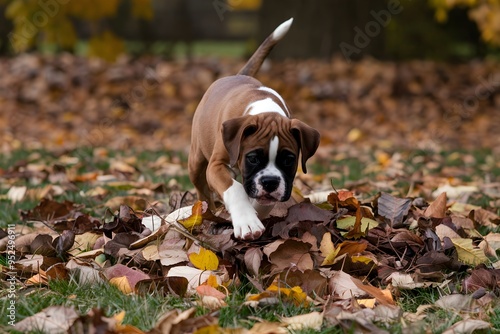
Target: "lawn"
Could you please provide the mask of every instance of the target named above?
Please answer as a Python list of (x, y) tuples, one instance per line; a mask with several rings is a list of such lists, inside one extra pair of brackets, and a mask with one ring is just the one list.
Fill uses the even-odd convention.
[[(189, 218), (202, 220), (193, 228), (184, 229), (180, 224), (135, 248), (130, 245), (145, 235), (137, 224), (145, 216), (167, 213), (178, 207), (195, 203), (187, 177), (185, 154), (171, 151), (120, 151), (102, 148), (87, 148), (68, 151), (16, 150), (2, 156), (0, 187), (0, 221), (6, 233), (15, 226), (17, 263), (12, 272), (8, 265), (8, 252), (1, 257), (3, 279), (15, 276), (15, 298), (10, 298), (8, 288), (1, 295), (2, 314), (7, 314), (11, 300), (15, 300), (15, 322), (21, 321), (22, 332), (46, 332), (49, 325), (41, 325), (30, 317), (54, 306), (63, 306), (67, 313), (56, 323), (61, 328), (96, 328), (100, 325), (116, 332), (161, 330), (167, 328), (208, 333), (238, 328), (260, 332), (265, 328), (277, 333), (286, 327), (294, 333), (337, 333), (379, 329), (391, 332), (446, 332), (453, 324), (493, 332), (500, 326), (498, 274), (498, 201), (499, 163), (488, 150), (443, 152), (411, 151), (361, 153), (353, 151), (332, 156), (330, 160), (316, 159), (308, 175), (298, 174), (295, 195), (297, 202), (313, 190), (325, 190), (333, 194), (315, 205), (303, 204), (298, 211), (291, 202), (282, 217), (268, 222), (268, 231), (260, 241), (252, 243), (222, 238), (230, 226), (199, 212)], [(80, 237), (91, 235), (103, 238), (108, 245), (99, 246), (95, 239), (84, 246)], [(216, 254), (215, 268), (208, 258), (196, 259), (192, 254), (202, 254), (202, 250)], [(470, 240), (470, 247), (461, 253), (455, 238)], [(185, 268), (200, 270), (198, 275), (183, 277)], [(51, 242), (32, 241), (38, 235), (50, 235)], [(436, 189), (446, 190), (449, 196), (442, 203)], [(85, 268), (100, 277), (91, 279), (81, 274)], [(9, 332), (9, 317), (1, 317), (0, 324)], [(172, 252), (184, 254), (181, 260), (170, 262)], [(409, 208), (393, 203), (409, 198)], [(65, 241), (65, 231), (72, 231), (73, 241)], [(133, 273), (123, 269), (113, 272), (120, 265), (135, 269)], [(88, 217), (93, 224), (79, 222), (78, 217)], [(450, 296), (459, 298), (463, 304), (447, 300)], [(24, 234), (33, 236), (30, 243), (21, 238)], [(211, 273), (208, 284), (202, 272)], [(357, 211), (363, 215), (357, 227)], [(157, 249), (156, 256), (145, 249)], [(175, 278), (167, 274), (176, 268)], [(180, 229), (186, 234), (169, 233)], [(285, 229), (276, 232), (272, 225)], [(355, 280), (363, 286), (351, 285)]]
[[(193, 112), (207, 87), (220, 76), (237, 73), (243, 61), (228, 58), (167, 61), (156, 56), (124, 57), (114, 64), (68, 55), (25, 54), (0, 60), (0, 284), (1, 327), (4, 331), (46, 332), (175, 333), (245, 333), (337, 333), (380, 332), (410, 333), (495, 332), (500, 326), (499, 300), (500, 292), (500, 174), (498, 92), (494, 75), (499, 66), (489, 61), (466, 64), (444, 64), (422, 61), (394, 63), (366, 59), (348, 64), (342, 59), (268, 62), (257, 78), (280, 93), (296, 117), (319, 130), (322, 137), (318, 151), (308, 162), (308, 174), (297, 173), (292, 199), (278, 206), (264, 222), (267, 232), (258, 240), (250, 242), (234, 239), (226, 211), (209, 212), (204, 203), (197, 202), (186, 172)], [(488, 95), (474, 96), (475, 91), (484, 92), (484, 82), (489, 83)]]

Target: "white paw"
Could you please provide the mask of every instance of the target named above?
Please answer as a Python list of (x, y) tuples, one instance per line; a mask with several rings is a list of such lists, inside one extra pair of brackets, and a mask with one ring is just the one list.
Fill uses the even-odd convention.
[(265, 230), (265, 227), (255, 214), (252, 215), (240, 216), (236, 214), (231, 216), (234, 229), (234, 233), (235, 237), (239, 239), (252, 240), (258, 239), (262, 235)]
[(265, 228), (259, 219), (255, 210), (250, 202), (248, 197), (242, 185), (233, 179), (233, 183), (223, 194), (223, 198), (226, 208), (230, 214), (234, 229), (234, 236), (239, 239), (252, 240), (259, 238), (264, 232)]

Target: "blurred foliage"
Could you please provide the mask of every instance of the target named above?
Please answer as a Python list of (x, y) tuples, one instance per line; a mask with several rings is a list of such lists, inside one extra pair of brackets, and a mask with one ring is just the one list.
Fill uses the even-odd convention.
[(393, 18), (386, 29), (386, 56), (391, 59), (429, 59), (445, 61), (459, 61), (486, 56), (486, 46), (481, 38), (476, 24), (468, 19), (468, 14), (466, 8), (453, 8), (447, 14), (449, 19), (445, 22), (438, 22), (434, 17), (434, 10), (426, 2), (411, 1), (404, 4), (405, 10)]
[(470, 19), (476, 23), (481, 33), (482, 39), (487, 43), (493, 46), (500, 46), (500, 0), (429, 0), (430, 5), (435, 9), (435, 17), (437, 21), (442, 22), (446, 21), (448, 18), (448, 12), (452, 9), (458, 7), (464, 7), (469, 8), (468, 13)]
[[(125, 52), (138, 54), (153, 52), (174, 56), (175, 51), (186, 44), (187, 56), (202, 37), (200, 31), (218, 31), (211, 35), (211, 39), (229, 39), (227, 33), (236, 22), (240, 25), (249, 23), (237, 17), (238, 12), (252, 12), (260, 17), (260, 30), (264, 21), (275, 21), (283, 13), (276, 10), (266, 14), (262, 10), (265, 4), (276, 0), (218, 0), (205, 3), (183, 0), (169, 1), (186, 9), (185, 13), (174, 10), (175, 6), (165, 6), (168, 0), (0, 0), (0, 15), (3, 11), (8, 20), (0, 21), (0, 54), (7, 54), (9, 50), (19, 53), (34, 49), (56, 51), (68, 51), (114, 61), (117, 56)], [(402, 1), (404, 11), (394, 16), (384, 32), (385, 41), (381, 45), (381, 58), (400, 59), (418, 58), (446, 60), (463, 60), (484, 56), (489, 52), (499, 53), (500, 41), (500, 0), (428, 0), (424, 1)], [(308, 16), (296, 11), (307, 7), (309, 11), (323, 12), (332, 10), (323, 1), (298, 2), (290, 1), (290, 10), (295, 10), (294, 16)], [(313, 15), (314, 19), (300, 27), (300, 19), (295, 22), (296, 29), (303, 33), (317, 24)], [(227, 20), (223, 21), (216, 16), (215, 3), (223, 3)], [(304, 46), (309, 52), (303, 57), (319, 57), (319, 51), (310, 46)], [(285, 40), (279, 48), (289, 56)], [(354, 10), (357, 14), (365, 10), (355, 3)], [(352, 22), (346, 19), (345, 30), (351, 29)], [(346, 12), (353, 9), (345, 5), (341, 11)], [(326, 31), (323, 39), (333, 38)], [(173, 22), (172, 16), (180, 18), (178, 22)], [(165, 13), (172, 14), (169, 19), (165, 19)], [(334, 31), (336, 38), (341, 33)], [(344, 38), (352, 38), (348, 33)], [(364, 50), (366, 54), (370, 54), (370, 50)], [(210, 14), (214, 18), (211, 24)], [(204, 20), (197, 20), (202, 15)], [(235, 14), (236, 19), (229, 17)]]
[(152, 0), (89, 0), (81, 1), (59, 0), (9, 0), (6, 10), (5, 16), (13, 22), (14, 28), (9, 37), (11, 46), (15, 52), (22, 52), (43, 43), (58, 45), (59, 49), (74, 50), (78, 41), (75, 24), (80, 21), (85, 21), (89, 26), (92, 36), (89, 40), (88, 55), (95, 56), (111, 61), (115, 60), (117, 56), (125, 51), (124, 42), (102, 24), (104, 19), (114, 17), (118, 12), (119, 6), (125, 2), (131, 2), (130, 10), (133, 17), (148, 20), (153, 19)]

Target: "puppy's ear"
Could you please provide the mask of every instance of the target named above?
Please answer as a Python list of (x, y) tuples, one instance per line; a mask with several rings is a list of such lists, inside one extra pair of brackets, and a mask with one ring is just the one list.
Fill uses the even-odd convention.
[(222, 133), (224, 144), (229, 156), (231, 166), (236, 165), (240, 154), (240, 148), (242, 140), (246, 137), (256, 132), (257, 128), (257, 124), (253, 122), (251, 117), (247, 115), (225, 121), (222, 125)]
[(319, 145), (320, 139), (320, 135), (318, 131), (302, 122), (296, 119), (292, 119), (291, 131), (298, 143), (301, 151), (301, 157), (302, 170), (307, 174), (306, 162), (309, 158), (313, 156), (317, 149)]

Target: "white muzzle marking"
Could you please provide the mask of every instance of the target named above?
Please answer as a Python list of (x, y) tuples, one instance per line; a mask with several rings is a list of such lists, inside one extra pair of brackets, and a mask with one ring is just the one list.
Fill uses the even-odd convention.
[[(276, 166), (276, 159), (278, 154), (279, 142), (279, 138), (276, 136), (271, 139), (269, 146), (269, 160), (267, 166), (256, 174), (253, 181), (255, 185), (256, 193), (255, 200), (262, 205), (274, 205), (276, 201), (281, 201), (286, 191), (285, 181), (281, 171)], [(274, 178), (278, 184), (276, 188), (269, 193), (265, 188), (263, 179)]]

